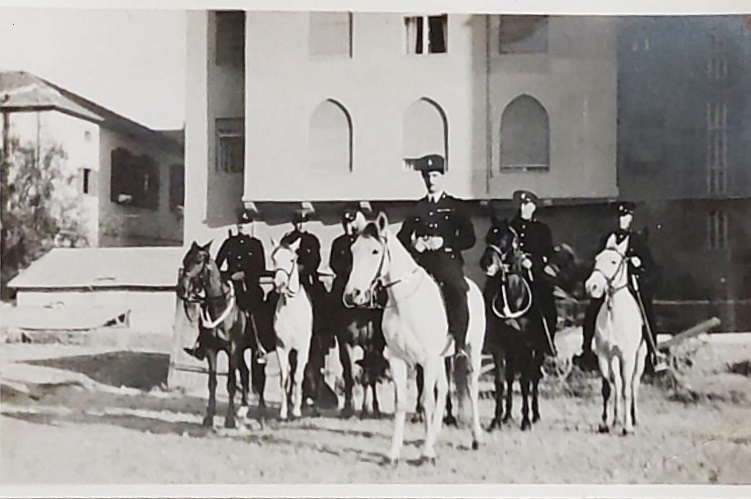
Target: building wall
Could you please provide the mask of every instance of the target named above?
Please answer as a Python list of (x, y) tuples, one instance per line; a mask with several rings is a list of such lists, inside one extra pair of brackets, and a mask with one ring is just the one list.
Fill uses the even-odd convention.
[[(541, 55), (499, 55), (496, 16), (448, 15), (448, 53), (415, 56), (404, 54), (404, 15), (360, 13), (353, 16), (353, 58), (322, 59), (308, 55), (309, 14), (252, 12), (248, 14), (246, 100), (247, 133), (245, 199), (255, 201), (274, 200), (409, 199), (422, 194), (421, 180), (402, 167), (403, 117), (409, 106), (424, 97), (438, 104), (448, 120), (448, 184), (456, 195), (469, 198), (507, 197), (522, 185), (552, 197), (605, 197), (615, 195), (615, 91), (615, 32), (613, 22), (606, 19), (550, 18), (550, 50)], [(495, 173), (488, 186), (488, 168), (497, 164), (501, 113), (510, 99), (524, 93), (531, 94), (543, 103), (551, 117), (551, 167), (548, 173)], [(333, 99), (347, 109), (353, 121), (353, 172), (320, 173), (307, 168), (309, 121), (313, 110), (326, 99)], [(490, 104), (490, 116), (483, 110)]]
[(22, 307), (44, 307), (53, 304), (57, 306), (78, 307), (105, 307), (118, 309), (124, 312), (129, 309), (129, 328), (135, 331), (159, 334), (167, 334), (171, 333), (175, 312), (175, 295), (174, 290), (117, 290), (99, 289), (91, 291), (68, 290), (60, 291), (27, 290), (22, 289), (17, 292), (17, 306)]
[[(39, 146), (41, 156), (53, 146), (60, 146), (66, 155), (58, 164), (61, 168), (60, 175), (67, 180), (56, 185), (55, 194), (66, 206), (71, 206), (72, 212), (82, 223), (89, 245), (94, 247), (99, 244), (97, 227), (98, 221), (96, 184), (99, 175), (98, 148), (99, 127), (94, 123), (54, 111), (43, 111), (39, 112), (16, 112), (10, 114), (10, 136), (19, 138), (21, 147)], [(83, 169), (91, 169), (90, 180), (91, 189), (88, 194), (83, 192)], [(12, 183), (12, 174), (8, 181)]]
[[(99, 171), (99, 213), (100, 221), (99, 230), (100, 246), (169, 246), (182, 244), (183, 223), (182, 214), (170, 208), (169, 202), (170, 164), (184, 164), (184, 158), (180, 155), (168, 152), (157, 145), (107, 129), (102, 129), (100, 137)], [(159, 185), (158, 208), (154, 209), (130, 206), (111, 202), (111, 181), (112, 177), (111, 160), (112, 151), (121, 147), (125, 148), (134, 155), (148, 154), (155, 159), (159, 169)]]

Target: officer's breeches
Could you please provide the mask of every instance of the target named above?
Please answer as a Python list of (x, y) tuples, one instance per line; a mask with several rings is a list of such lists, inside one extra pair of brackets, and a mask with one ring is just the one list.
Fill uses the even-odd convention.
[(466, 338), (469, 320), (469, 314), (467, 298), (468, 287), (463, 274), (462, 264), (459, 260), (451, 259), (447, 254), (443, 257), (427, 259), (426, 269), (441, 286), (446, 307), (450, 333), (454, 338), (458, 348), (464, 348), (466, 344)]

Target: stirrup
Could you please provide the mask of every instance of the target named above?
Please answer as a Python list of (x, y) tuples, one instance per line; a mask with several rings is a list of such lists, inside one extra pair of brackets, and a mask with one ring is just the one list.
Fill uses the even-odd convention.
[(668, 370), (669, 366), (665, 359), (661, 356), (655, 355), (656, 356), (652, 359), (653, 369), (655, 373), (662, 372)]

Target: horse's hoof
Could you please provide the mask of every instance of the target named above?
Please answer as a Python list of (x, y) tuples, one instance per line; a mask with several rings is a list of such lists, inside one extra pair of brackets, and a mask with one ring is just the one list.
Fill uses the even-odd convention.
[[(508, 424), (514, 421), (512, 416), (507, 414), (508, 415), (504, 416), (502, 420), (503, 424)], [(499, 425), (500, 427), (500, 424)]]
[(425, 459), (428, 464), (432, 466), (436, 466), (436, 457), (426, 457)]
[(609, 427), (605, 424), (601, 423), (598, 427), (598, 432), (601, 433), (609, 433)]
[(471, 449), (475, 451), (479, 449), (479, 442), (477, 440), (473, 440)]
[(416, 413), (411, 417), (410, 421), (412, 424), (416, 424), (423, 423), (424, 421), (421, 413)]
[(535, 423), (539, 422), (541, 418), (540, 417), (539, 413), (533, 415), (532, 422)]
[(634, 432), (633, 428), (623, 428), (622, 431), (622, 436), (628, 436), (634, 433)]
[[(348, 419), (354, 416), (354, 410), (351, 408), (346, 407), (341, 410), (340, 414), (343, 419)], [(363, 411), (362, 416), (363, 420), (366, 415), (367, 415), (367, 411)]]
[(389, 457), (386, 462), (387, 464), (393, 468), (395, 468), (399, 465), (399, 461), (400, 462), (398, 457)]
[(457, 419), (452, 415), (446, 415), (444, 418), (444, 425), (457, 427), (458, 425)]
[(229, 429), (233, 429), (237, 428), (237, 423), (235, 419), (233, 418), (226, 418), (225, 421), (225, 428)]
[(524, 419), (522, 423), (521, 428), (522, 431), (526, 431), (531, 430), (532, 426), (530, 421), (528, 420), (530, 419)]
[(498, 418), (494, 418), (486, 429), (487, 432), (491, 432), (497, 429), (501, 429), (502, 425), (502, 421)]
[(212, 428), (213, 426), (213, 416), (207, 416), (203, 419), (202, 426), (205, 428)]

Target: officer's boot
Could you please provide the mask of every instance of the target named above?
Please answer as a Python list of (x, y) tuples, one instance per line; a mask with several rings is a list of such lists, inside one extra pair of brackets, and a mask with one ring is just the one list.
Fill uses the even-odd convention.
[(205, 357), (205, 351), (202, 343), (199, 336), (196, 340), (193, 347), (189, 347), (183, 348), (184, 352), (198, 360), (203, 360)]
[(648, 354), (648, 358), (654, 373), (658, 373), (667, 370), (669, 367), (666, 355), (652, 347), (657, 345), (655, 337), (651, 335), (651, 340), (646, 336), (651, 334), (647, 327), (643, 327), (642, 330), (645, 340), (647, 340)]
[(573, 363), (583, 370), (593, 370), (597, 368), (597, 358), (595, 354), (592, 350), (592, 342), (594, 334), (596, 318), (602, 302), (600, 301), (593, 301), (586, 310), (583, 325), (583, 334), (582, 353), (574, 357)]

